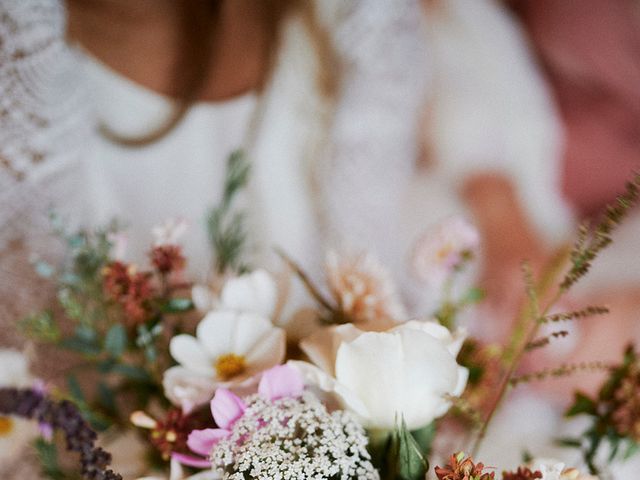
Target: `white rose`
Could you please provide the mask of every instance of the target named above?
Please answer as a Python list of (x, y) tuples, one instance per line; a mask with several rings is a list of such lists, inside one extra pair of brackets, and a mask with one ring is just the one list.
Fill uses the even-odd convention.
[(304, 362), (294, 362), (305, 374), (307, 381), (324, 390), (334, 392), (344, 406), (358, 415), (365, 427), (375, 429), (393, 429), (402, 418), (410, 430), (420, 429), (447, 412), (451, 405), (446, 396), (459, 396), (467, 383), (468, 371), (457, 364), (456, 358), (465, 336), (459, 332), (453, 335), (444, 327), (433, 322), (411, 321), (385, 332), (363, 332), (350, 325), (335, 327), (320, 332), (300, 344), (315, 365)]

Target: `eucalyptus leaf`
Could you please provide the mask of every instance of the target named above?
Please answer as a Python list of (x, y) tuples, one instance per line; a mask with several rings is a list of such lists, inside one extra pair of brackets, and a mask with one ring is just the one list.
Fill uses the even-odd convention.
[(97, 398), (100, 405), (104, 409), (111, 414), (116, 412), (116, 398), (115, 394), (111, 388), (107, 384), (103, 382), (99, 382), (97, 386)]
[(149, 382), (153, 379), (145, 369), (131, 365), (121, 364), (113, 365), (112, 372), (119, 374), (131, 380), (139, 381), (144, 382)]
[(47, 262), (43, 261), (37, 261), (34, 265), (36, 273), (43, 278), (51, 278), (56, 272), (55, 268)]
[(85, 354), (85, 355), (89, 356), (93, 356), (97, 355), (101, 353), (101, 349), (99, 345), (93, 341), (89, 341), (75, 336), (73, 337), (67, 338), (60, 341), (59, 345), (63, 348)]
[(104, 349), (115, 358), (119, 358), (125, 351), (127, 347), (127, 334), (123, 325), (119, 324), (114, 324), (107, 332), (104, 343)]
[(191, 299), (187, 298), (173, 298), (166, 302), (162, 307), (162, 311), (166, 313), (181, 313), (189, 311), (193, 309), (194, 305)]

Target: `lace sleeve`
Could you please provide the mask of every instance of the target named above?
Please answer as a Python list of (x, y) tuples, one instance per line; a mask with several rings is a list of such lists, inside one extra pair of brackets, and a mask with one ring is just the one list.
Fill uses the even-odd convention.
[(403, 277), (405, 251), (398, 244), (401, 203), (414, 170), (418, 153), (418, 125), (429, 80), (428, 60), (424, 38), (423, 19), (420, 2), (415, 0), (373, 2), (365, 1), (342, 2), (327, 23), (332, 25), (332, 36), (341, 71), (335, 114), (329, 134), (328, 151), (322, 165), (322, 205), (326, 206), (325, 219), (333, 236), (328, 243), (367, 249), (374, 252), (380, 259)]
[[(40, 297), (40, 285), (30, 272), (29, 257), (32, 251), (47, 251), (48, 210), (53, 201), (64, 207), (72, 205), (71, 196), (80, 189), (74, 175), (79, 171), (78, 162), (90, 124), (87, 119), (86, 89), (82, 86), (77, 54), (65, 43), (65, 12), (62, 3), (54, 0), (0, 0), (0, 323), (5, 326), (32, 306), (33, 299)], [(14, 337), (8, 338), (12, 329), (4, 329), (0, 343), (13, 343)]]

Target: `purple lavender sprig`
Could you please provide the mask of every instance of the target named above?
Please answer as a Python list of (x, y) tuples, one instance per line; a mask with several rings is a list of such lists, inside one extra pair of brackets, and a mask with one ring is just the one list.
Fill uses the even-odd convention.
[(68, 450), (79, 452), (83, 478), (90, 480), (122, 480), (122, 476), (107, 468), (111, 460), (111, 455), (99, 447), (94, 446), (97, 435), (89, 426), (73, 403), (67, 400), (55, 401), (46, 396), (43, 392), (32, 389), (0, 388), (0, 415), (14, 415), (38, 421), (42, 424), (48, 424), (54, 429), (61, 430), (65, 436)]

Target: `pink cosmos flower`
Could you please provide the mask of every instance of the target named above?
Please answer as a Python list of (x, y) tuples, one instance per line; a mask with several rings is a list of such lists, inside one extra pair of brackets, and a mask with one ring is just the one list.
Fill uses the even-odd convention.
[(444, 221), (420, 238), (416, 244), (412, 258), (412, 266), (417, 277), (432, 286), (440, 288), (455, 270), (460, 267), (465, 260), (473, 256), (479, 248), (480, 238), (478, 232), (474, 226), (461, 217), (453, 217)]
[[(243, 416), (246, 409), (246, 404), (242, 399), (227, 389), (219, 388), (211, 402), (211, 411), (218, 428), (213, 429), (193, 430), (189, 436), (187, 444), (192, 451), (204, 457), (209, 457), (213, 449), (218, 442), (230, 435), (234, 424)], [(305, 388), (302, 376), (296, 368), (290, 365), (280, 365), (263, 372), (259, 385), (258, 392), (263, 399), (271, 401), (287, 397), (299, 397)], [(204, 458), (181, 454), (172, 454), (173, 458), (186, 465), (205, 468), (211, 466), (209, 461)]]

